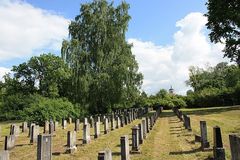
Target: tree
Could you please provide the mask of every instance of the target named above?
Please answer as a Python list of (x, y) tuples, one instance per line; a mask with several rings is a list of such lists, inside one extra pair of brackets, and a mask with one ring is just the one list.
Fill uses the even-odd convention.
[[(53, 54), (41, 54), (43, 55), (33, 57), (27, 62), (25, 62), (17, 66), (13, 66), (12, 70), (14, 74), (14, 76), (12, 79), (10, 76), (6, 76), (5, 79), (5, 86), (9, 88), (8, 90), (13, 90), (21, 92), (24, 94), (29, 94), (38, 93), (41, 95), (49, 97), (58, 97), (59, 93), (63, 93), (64, 91), (63, 83), (70, 77), (70, 71), (68, 67), (60, 57), (52, 55)], [(9, 87), (12, 86), (11, 88)]]
[(62, 47), (62, 57), (72, 70), (73, 76), (72, 83), (74, 90), (74, 101), (89, 107), (92, 112), (106, 112), (119, 105), (122, 105), (126, 107), (130, 107), (139, 94), (139, 90), (141, 85), (143, 76), (138, 71), (138, 65), (131, 51), (131, 45), (126, 42), (125, 36), (130, 18), (128, 13), (129, 5), (123, 1), (119, 6), (114, 7), (113, 3), (108, 4), (107, 0), (94, 0), (93, 2), (81, 5), (80, 13), (69, 26), (70, 41), (64, 40)]
[(207, 5), (208, 12), (204, 15), (206, 15), (208, 19), (208, 23), (206, 24), (207, 28), (211, 30), (210, 35), (209, 33), (210, 39), (211, 41), (216, 43), (219, 42), (225, 43), (225, 50), (224, 48), (225, 53), (224, 56), (230, 58), (231, 61), (235, 61), (240, 67), (240, 13), (239, 15), (240, 9), (240, 1), (238, 0), (208, 0)]

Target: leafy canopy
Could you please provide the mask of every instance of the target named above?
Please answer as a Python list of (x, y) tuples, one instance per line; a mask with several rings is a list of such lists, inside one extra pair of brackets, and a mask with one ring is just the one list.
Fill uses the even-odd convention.
[(225, 50), (224, 48), (225, 53), (224, 56), (230, 58), (231, 61), (235, 61), (240, 67), (240, 1), (238, 0), (208, 0), (207, 5), (208, 12), (204, 15), (206, 15), (208, 19), (208, 23), (206, 24), (207, 28), (211, 30), (210, 34), (209, 34), (211, 41), (217, 43), (217, 42), (221, 42), (225, 43)]
[(80, 14), (76, 16), (69, 26), (69, 30), (70, 40), (64, 40), (62, 46), (62, 57), (71, 69), (73, 76), (72, 81), (73, 95), (72, 97), (74, 101), (89, 107), (92, 112), (101, 112), (110, 111), (112, 108), (121, 106), (130, 107), (139, 94), (139, 89), (141, 85), (143, 76), (138, 71), (138, 65), (131, 51), (131, 45), (127, 43), (125, 36), (130, 18), (128, 13), (129, 5), (123, 1), (119, 6), (114, 7), (113, 3), (109, 3), (105, 0), (96, 0), (91, 3), (81, 5)]

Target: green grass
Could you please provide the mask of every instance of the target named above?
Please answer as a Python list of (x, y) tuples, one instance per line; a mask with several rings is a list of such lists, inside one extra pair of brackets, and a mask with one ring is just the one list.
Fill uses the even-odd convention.
[[(212, 148), (213, 143), (212, 132), (213, 128), (216, 124), (221, 127), (223, 142), (226, 153), (226, 158), (230, 160), (230, 149), (228, 137), (229, 133), (236, 133), (240, 134), (240, 106), (233, 107), (218, 107), (212, 108), (190, 109), (183, 109), (183, 112), (189, 115), (191, 119), (191, 123), (193, 131), (189, 132), (184, 129), (183, 125), (173, 113), (169, 110), (164, 111), (156, 123), (152, 131), (148, 134), (147, 138), (140, 147), (141, 153), (139, 154), (131, 154), (131, 160), (162, 160), (160, 159), (169, 160), (181, 160), (179, 159), (200, 160), (209, 159), (212, 155), (212, 150), (202, 152), (200, 149), (200, 143), (194, 143), (194, 134), (200, 134), (200, 120), (206, 120), (208, 128), (208, 139)], [(53, 159), (63, 160), (64, 159), (70, 159), (93, 160), (97, 159), (98, 152), (107, 148), (111, 149), (113, 154), (113, 159), (120, 160), (120, 137), (123, 135), (128, 135), (130, 139), (129, 143), (131, 144), (131, 127), (139, 123), (142, 120), (138, 119), (123, 128), (112, 131), (108, 135), (103, 135), (103, 127), (101, 131), (102, 135), (96, 140), (93, 139), (93, 129), (91, 129), (92, 140), (90, 144), (84, 145), (82, 143), (82, 129), (77, 134), (77, 151), (72, 154), (65, 154), (66, 149), (67, 135), (67, 130), (73, 130), (74, 126), (73, 124), (69, 125), (65, 131), (59, 126), (55, 137), (53, 137)], [(23, 133), (18, 137), (16, 142), (17, 146), (12, 150), (10, 152), (10, 160), (21, 159), (36, 159), (36, 144), (32, 145), (29, 145), (29, 138), (27, 138), (27, 133)], [(10, 122), (0, 123), (2, 127), (2, 135), (5, 135), (9, 134), (9, 130)], [(3, 136), (0, 139), (0, 148), (3, 148), (4, 138)], [(43, 130), (41, 127), (41, 133)]]

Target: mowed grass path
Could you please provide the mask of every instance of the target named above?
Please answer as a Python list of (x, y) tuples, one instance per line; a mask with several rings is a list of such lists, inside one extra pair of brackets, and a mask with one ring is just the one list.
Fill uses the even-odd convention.
[[(161, 114), (152, 131), (148, 134), (147, 138), (141, 146), (140, 145), (141, 154), (135, 154), (131, 155), (131, 159), (136, 160), (178, 160), (182, 159), (191, 160), (202, 160), (212, 158), (212, 149), (202, 152), (200, 149), (200, 143), (194, 143), (194, 133), (200, 134), (200, 120), (204, 120), (207, 122), (208, 130), (208, 139), (212, 148), (213, 144), (212, 131), (213, 126), (217, 125), (221, 127), (223, 142), (226, 152), (226, 158), (230, 160), (230, 149), (228, 137), (229, 133), (236, 133), (240, 134), (240, 106), (236, 106), (234, 107), (222, 107), (214, 108), (192, 109), (182, 109), (183, 112), (190, 116), (193, 131), (189, 132), (184, 129), (183, 124), (170, 110), (165, 111)], [(134, 122), (122, 128), (112, 131), (108, 135), (103, 135), (99, 138), (97, 140), (92, 140), (90, 144), (82, 145), (82, 130), (77, 135), (77, 139), (78, 150), (73, 154), (65, 154), (67, 138), (66, 136), (68, 130), (73, 130), (74, 126), (73, 124), (68, 126), (67, 130), (62, 130), (60, 126), (59, 127), (56, 135), (53, 139), (53, 159), (61, 160), (66, 159), (96, 160), (98, 151), (108, 148), (112, 150), (114, 160), (120, 160), (120, 137), (123, 135), (129, 135), (130, 150), (131, 148), (131, 127), (139, 123), (142, 120), (135, 120)], [(29, 138), (27, 138), (27, 132), (19, 136), (16, 142), (17, 146), (12, 150), (10, 152), (10, 160), (21, 159), (36, 159), (36, 144), (32, 145), (29, 145)], [(3, 129), (3, 135), (9, 134), (9, 127), (10, 123), (6, 122), (7, 123), (0, 123)], [(4, 137), (0, 137), (0, 147), (3, 149)], [(91, 138), (93, 139), (93, 129), (91, 129)]]
[[(211, 149), (213, 145), (213, 127), (217, 125), (221, 128), (223, 142), (226, 153), (226, 158), (230, 160), (230, 152), (229, 137), (228, 137), (230, 133), (236, 133), (240, 135), (240, 106), (235, 106), (233, 107), (216, 107), (212, 108), (192, 109), (182, 109), (183, 112), (190, 116), (192, 128), (192, 133), (185, 130), (182, 122), (174, 115), (172, 111), (164, 111), (160, 116), (152, 132), (149, 134), (147, 139), (141, 147), (142, 154), (140, 155), (133, 156), (132, 159), (137, 160), (146, 160), (150, 159), (157, 160), (178, 160), (182, 159), (191, 160), (205, 160), (210, 159), (213, 155)], [(210, 143), (210, 149), (202, 152), (200, 148), (200, 143), (194, 143), (194, 135), (196, 134), (200, 135), (200, 120), (205, 120), (207, 123), (208, 135), (208, 139)]]

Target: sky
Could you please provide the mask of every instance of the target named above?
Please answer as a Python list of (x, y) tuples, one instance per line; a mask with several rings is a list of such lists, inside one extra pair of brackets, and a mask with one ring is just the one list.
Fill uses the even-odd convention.
[[(133, 44), (132, 51), (139, 65), (139, 71), (143, 73), (144, 77), (142, 89), (149, 94), (154, 94), (161, 89), (169, 89), (171, 85), (177, 94), (185, 94), (190, 87), (185, 85), (185, 82), (188, 78), (188, 67), (193, 66), (205, 67), (215, 65), (220, 62), (229, 60), (223, 59), (223, 55), (222, 51), (224, 44), (214, 44), (209, 41), (208, 34), (209, 32), (205, 26), (207, 19), (204, 15), (207, 11), (205, 4), (207, 0), (188, 1), (190, 0), (150, 0), (126, 0), (130, 5), (129, 13), (131, 18), (126, 38), (128, 42)], [(68, 25), (79, 13), (81, 3), (92, 2), (89, 0), (1, 0), (0, 3), (0, 61), (0, 80), (3, 75), (11, 70), (12, 65), (17, 65), (28, 60), (32, 56), (36, 56), (41, 54), (50, 52), (60, 56), (61, 41), (68, 38)], [(115, 0), (113, 5), (118, 5), (122, 0)]]

